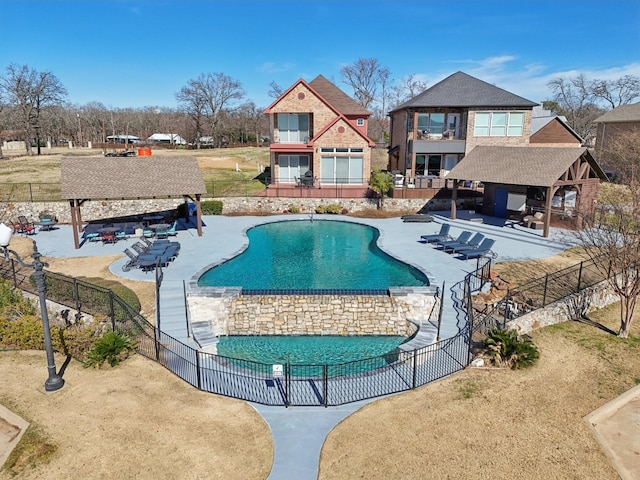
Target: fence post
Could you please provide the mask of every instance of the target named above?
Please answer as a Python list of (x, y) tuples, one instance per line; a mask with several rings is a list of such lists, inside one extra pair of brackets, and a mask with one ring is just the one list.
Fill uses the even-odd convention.
[(76, 305), (76, 309), (79, 313), (81, 309), (81, 303), (79, 298), (79, 294), (78, 283), (77, 279), (74, 276), (73, 281), (73, 288), (74, 298)]
[(443, 299), (444, 301), (445, 282), (443, 282), (441, 295), (440, 298), (440, 304), (439, 309), (438, 322), (436, 338), (436, 342), (439, 342), (440, 338), (441, 320), (442, 320), (443, 308), (444, 304)]
[(329, 407), (328, 406), (328, 368), (327, 364), (323, 364), (323, 381), (324, 395), (324, 399), (323, 403), (325, 408)]
[(416, 389), (417, 373), (417, 349), (413, 349), (413, 364), (412, 368), (413, 368), (412, 389)]
[(505, 298), (504, 308), (503, 319), (504, 321), (503, 328), (506, 328), (507, 321), (508, 321), (510, 305), (510, 289), (508, 289)]
[(32, 184), (30, 183), (28, 183), (29, 187), (29, 194), (30, 202), (34, 203), (33, 202), (33, 197), (32, 188)]
[(183, 296), (185, 308), (185, 314), (186, 328), (187, 338), (190, 338), (189, 319), (189, 313), (187, 299), (186, 288), (186, 284), (184, 279), (183, 282)]
[(196, 374), (197, 388), (202, 391), (201, 380), (201, 372), (200, 359), (199, 350), (195, 349), (194, 348), (195, 354)]
[(581, 278), (582, 277), (583, 265), (584, 261), (583, 261), (581, 262), (580, 262), (578, 278), (576, 294), (578, 292), (580, 292)]
[(546, 306), (547, 289), (548, 281), (549, 274), (548, 273), (545, 275), (545, 279), (543, 293), (542, 307)]
[(290, 403), (289, 399), (290, 391), (290, 370), (291, 368), (290, 361), (287, 361), (286, 365), (285, 378), (285, 406), (287, 409)]
[(115, 331), (115, 317), (114, 298), (114, 294), (112, 290), (110, 288), (109, 293), (109, 303), (110, 313), (112, 324), (112, 331), (116, 332)]

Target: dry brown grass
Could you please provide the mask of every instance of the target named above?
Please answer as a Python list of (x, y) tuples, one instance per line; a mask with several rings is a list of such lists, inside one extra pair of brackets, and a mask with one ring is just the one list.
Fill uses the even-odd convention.
[[(322, 452), (319, 478), (323, 480), (352, 478), (373, 479), (407, 479), (436, 478), (461, 479), (618, 479), (617, 474), (582, 420), (584, 416), (640, 382), (640, 327), (637, 313), (633, 339), (625, 341), (591, 326), (573, 322), (536, 331), (532, 336), (541, 353), (539, 364), (527, 370), (470, 369), (441, 381), (404, 394), (373, 402), (346, 419), (328, 436)], [(594, 314), (593, 318), (615, 329), (617, 313), (615, 306)]]

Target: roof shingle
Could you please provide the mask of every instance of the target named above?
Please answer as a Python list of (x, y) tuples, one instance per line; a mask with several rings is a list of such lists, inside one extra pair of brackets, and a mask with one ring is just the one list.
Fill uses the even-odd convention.
[(61, 198), (66, 199), (104, 199), (127, 198), (145, 198), (179, 196), (187, 194), (205, 194), (206, 190), (202, 174), (195, 157), (170, 157), (150, 156), (148, 157), (106, 157), (102, 158), (66, 157), (61, 160)]
[(412, 108), (448, 107), (457, 108), (493, 108), (502, 107), (531, 109), (538, 104), (459, 71), (446, 78), (404, 103), (394, 108), (391, 112)]

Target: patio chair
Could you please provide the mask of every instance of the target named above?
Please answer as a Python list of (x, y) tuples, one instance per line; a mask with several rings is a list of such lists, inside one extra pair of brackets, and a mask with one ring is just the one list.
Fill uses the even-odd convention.
[(447, 241), (443, 241), (437, 242), (436, 248), (440, 249), (445, 250), (451, 245), (455, 245), (462, 246), (462, 244), (466, 244), (471, 238), (473, 232), (467, 231), (463, 231), (455, 240)]
[(523, 223), (527, 225), (526, 226), (527, 228), (531, 228), (532, 226), (536, 226), (541, 223), (544, 224), (544, 213), (542, 212), (536, 212), (532, 215), (528, 215), (523, 218)]
[(495, 240), (486, 237), (476, 249), (460, 250), (457, 252), (461, 259), (467, 260), (484, 256), (489, 256), (493, 258), (497, 258), (497, 254), (491, 250), (495, 242)]
[(18, 216), (18, 220), (19, 232), (17, 233), (22, 233), (26, 235), (32, 235), (36, 233), (36, 230), (33, 222), (29, 221), (25, 216)]
[(450, 228), (450, 224), (442, 223), (439, 233), (435, 234), (421, 235), (421, 240), (425, 243), (436, 243), (442, 241), (446, 241), (452, 239), (449, 235)]
[(485, 237), (482, 233), (478, 232), (472, 238), (472, 239), (465, 243), (458, 245), (459, 244), (448, 245), (444, 250), (450, 249), (452, 254), (463, 250), (473, 249), (478, 248), (481, 243)]
[(176, 236), (177, 234), (177, 220), (174, 220), (173, 224), (172, 225), (166, 232), (167, 236)]

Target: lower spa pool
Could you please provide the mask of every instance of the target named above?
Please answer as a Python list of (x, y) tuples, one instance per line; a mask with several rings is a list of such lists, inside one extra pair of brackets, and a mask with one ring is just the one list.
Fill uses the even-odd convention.
[[(327, 365), (329, 375), (363, 372), (377, 368), (396, 359), (397, 347), (407, 339), (401, 336), (319, 336), (315, 335), (295, 336), (221, 336), (217, 348), (217, 355), (262, 364), (291, 366), (290, 375), (295, 376), (318, 376), (322, 374), (322, 365)], [(337, 367), (345, 364), (350, 364), (343, 367)]]

